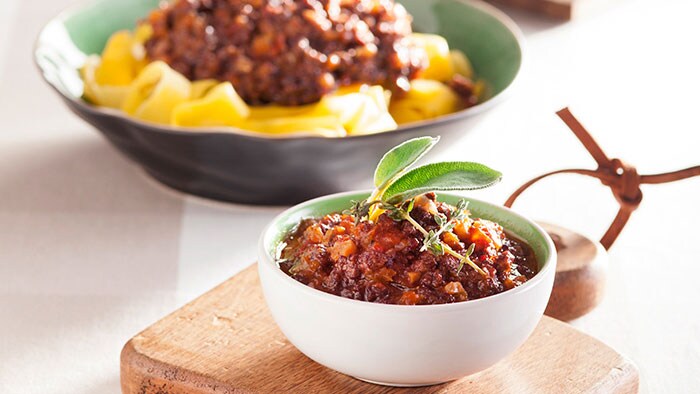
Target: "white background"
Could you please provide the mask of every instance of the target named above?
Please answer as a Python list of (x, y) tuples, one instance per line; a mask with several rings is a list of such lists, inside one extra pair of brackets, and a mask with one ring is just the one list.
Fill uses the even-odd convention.
[[(68, 110), (42, 82), (30, 59), (33, 40), (42, 25), (71, 1), (0, 0), (0, 393), (119, 393), (119, 353), (123, 344), (139, 330), (255, 261), (255, 240), (264, 226), (282, 208), (262, 208), (220, 204), (178, 194), (157, 185)], [(700, 164), (700, 26), (698, 1), (619, 0), (605, 12), (572, 23), (558, 24), (511, 12), (526, 34), (528, 47), (526, 64), (518, 87), (511, 99), (484, 116), (482, 122), (458, 145), (445, 154), (443, 158), (482, 161), (505, 173), (505, 180), (493, 189), (472, 193), (474, 197), (500, 202), (521, 183), (539, 173), (565, 167), (593, 167), (594, 163), (553, 113), (567, 104), (612, 156), (621, 156), (647, 174)], [(610, 253), (611, 280), (605, 302), (594, 312), (572, 324), (629, 357), (640, 368), (643, 392), (689, 393), (700, 386), (700, 287), (697, 283), (700, 209), (700, 178), (669, 185), (644, 187), (645, 200)], [(561, 177), (547, 182), (527, 194), (516, 208), (537, 219), (548, 220), (598, 237), (614, 214), (616, 202), (598, 182)]]

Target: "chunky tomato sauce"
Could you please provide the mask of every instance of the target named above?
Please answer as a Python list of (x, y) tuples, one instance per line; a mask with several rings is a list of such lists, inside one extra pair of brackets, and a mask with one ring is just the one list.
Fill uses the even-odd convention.
[(153, 27), (153, 36), (145, 45), (150, 60), (162, 60), (191, 80), (211, 78), (231, 82), (240, 96), (248, 103), (256, 105), (274, 103), (285, 105), (311, 104), (338, 87), (358, 83), (380, 84), (396, 92), (407, 90), (409, 80), (414, 78), (425, 64), (425, 54), (413, 46), (405, 39), (411, 32), (411, 18), (404, 7), (389, 0), (345, 1), (319, 0), (179, 0), (165, 3), (150, 15), (147, 22)]
[[(527, 244), (507, 234), (501, 226), (488, 220), (467, 218), (451, 230), (441, 234), (442, 241), (459, 254), (464, 255), (471, 244), (476, 245), (470, 259), (484, 271), (485, 275), (466, 264), (460, 269), (460, 259), (447, 254), (437, 256), (429, 251), (421, 251), (423, 235), (409, 221), (395, 221), (383, 213), (376, 222), (364, 221), (356, 224), (353, 216), (336, 213), (317, 219), (305, 219), (283, 240), (286, 244), (280, 255), (279, 264), (281, 269), (295, 280), (322, 291), (351, 299), (390, 304), (442, 304), (481, 298), (508, 290), (523, 284), (536, 274), (538, 265), (533, 252)], [(439, 229), (433, 215), (438, 211), (448, 217), (453, 207), (436, 201), (433, 193), (418, 198), (416, 205), (409, 215), (427, 231)]]

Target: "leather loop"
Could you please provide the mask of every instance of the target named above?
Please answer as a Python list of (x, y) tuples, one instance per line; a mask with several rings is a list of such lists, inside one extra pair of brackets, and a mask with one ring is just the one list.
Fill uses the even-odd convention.
[(599, 165), (595, 171), (583, 169), (567, 169), (550, 172), (536, 177), (522, 185), (507, 200), (504, 205), (511, 208), (517, 198), (530, 186), (542, 179), (557, 174), (570, 173), (588, 176), (599, 179), (601, 183), (609, 187), (620, 206), (617, 214), (610, 226), (599, 242), (607, 249), (611, 247), (628, 221), (632, 213), (640, 204), (643, 198), (643, 194), (640, 188), (641, 184), (657, 184), (675, 181), (695, 176), (700, 176), (700, 166), (692, 167), (677, 171), (667, 173), (647, 175), (640, 175), (635, 167), (617, 158), (609, 159), (592, 136), (571, 113), (568, 108), (564, 108), (556, 113), (574, 133), (578, 139)]

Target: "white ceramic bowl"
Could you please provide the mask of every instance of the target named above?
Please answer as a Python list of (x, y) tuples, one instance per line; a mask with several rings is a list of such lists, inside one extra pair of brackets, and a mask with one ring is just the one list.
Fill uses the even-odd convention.
[[(532, 246), (540, 265), (539, 273), (523, 285), (511, 290), (485, 298), (452, 304), (411, 306), (378, 304), (348, 299), (322, 292), (296, 281), (282, 272), (274, 261), (274, 248), (288, 231), (303, 218), (316, 217), (346, 209), (352, 200), (366, 198), (368, 192), (351, 192), (326, 196), (292, 207), (275, 218), (262, 235), (259, 244), (259, 274), (267, 304), (277, 324), (292, 344), (311, 359), (334, 370), (370, 382), (395, 386), (415, 386), (436, 384), (452, 380), (484, 370), (516, 350), (529, 336), (539, 322), (550, 296), (555, 272), (556, 252), (550, 237), (535, 223), (506, 208), (467, 198), (472, 215), (496, 221)], [(454, 204), (462, 197), (453, 194), (438, 193), (439, 200)]]

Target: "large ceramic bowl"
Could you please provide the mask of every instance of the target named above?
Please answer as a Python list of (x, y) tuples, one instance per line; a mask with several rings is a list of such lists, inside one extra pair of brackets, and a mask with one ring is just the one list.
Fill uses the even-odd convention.
[(410, 125), (382, 134), (334, 139), (314, 137), (273, 138), (241, 131), (216, 129), (197, 131), (146, 123), (125, 116), (119, 111), (94, 107), (82, 100), (83, 85), (78, 72), (88, 54), (100, 53), (111, 33), (120, 29), (133, 28), (136, 22), (157, 6), (159, 0), (95, 0), (64, 12), (49, 22), (39, 35), (35, 51), (35, 60), (44, 78), (60, 95), (70, 109), (95, 127), (120, 150), (156, 179), (176, 189), (205, 197), (236, 202), (262, 204), (290, 204), (329, 193), (369, 186), (369, 177), (382, 154), (395, 145), (410, 138), (423, 135), (442, 136), (444, 147), (465, 135), (480, 113), (491, 107), (501, 99), (518, 74), (522, 61), (521, 34), (509, 18), (489, 5), (474, 0), (400, 0), (414, 17), (414, 30), (444, 35), (451, 46), (467, 53), (478, 75), (487, 81), (493, 93), (490, 99), (479, 105), (437, 120)]
[[(475, 200), (469, 199), (469, 209), (474, 216), (496, 221), (532, 246), (541, 270), (522, 286), (485, 298), (450, 304), (412, 306), (379, 304), (343, 298), (308, 287), (283, 273), (273, 259), (275, 247), (288, 231), (303, 218), (320, 216), (347, 208), (352, 200), (366, 198), (368, 193), (351, 192), (327, 196), (292, 207), (274, 219), (262, 235), (259, 244), (259, 273), (266, 302), (276, 322), (291, 343), (313, 360), (337, 371), (374, 383), (403, 386), (429, 385), (448, 381), (486, 369), (517, 349), (531, 334), (541, 317), (550, 296), (555, 272), (556, 251), (550, 237), (535, 223), (506, 208)], [(441, 192), (438, 199), (454, 204), (462, 197)]]

